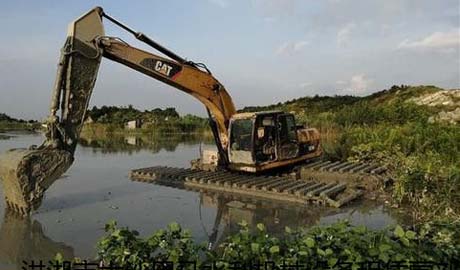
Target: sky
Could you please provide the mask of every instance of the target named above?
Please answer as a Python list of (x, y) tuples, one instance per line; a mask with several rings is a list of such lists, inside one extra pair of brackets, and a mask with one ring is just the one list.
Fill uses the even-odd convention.
[[(0, 32), (2, 36), (0, 44), (0, 111), (18, 118), (42, 120), (48, 112), (60, 49), (64, 42), (68, 23), (95, 6), (102, 6), (107, 14), (144, 33), (184, 58), (205, 63), (219, 81), (225, 85), (238, 108), (251, 105), (265, 105), (309, 95), (365, 95), (400, 84), (415, 85), (428, 84), (448, 88), (460, 88), (460, 9), (458, 0), (204, 0), (163, 1), (151, 0), (125, 1), (59, 1), (43, 0), (39, 1), (3, 0), (0, 4)], [(119, 64), (104, 58), (89, 106), (113, 105), (124, 106), (131, 104), (140, 109), (175, 107), (182, 114), (206, 115), (204, 106), (188, 95)], [(120, 37), (135, 47), (152, 50), (106, 21), (106, 35)]]

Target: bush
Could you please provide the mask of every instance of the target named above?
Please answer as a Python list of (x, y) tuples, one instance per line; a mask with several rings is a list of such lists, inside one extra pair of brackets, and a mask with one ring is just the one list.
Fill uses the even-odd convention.
[[(105, 266), (111, 262), (122, 267), (141, 265), (147, 269), (152, 266), (153, 262), (171, 262), (177, 267), (180, 262), (188, 261), (197, 262), (197, 267), (213, 262), (222, 269), (234, 269), (236, 262), (241, 266), (248, 266), (257, 263), (273, 262), (276, 266), (289, 265), (300, 263), (315, 266), (325, 265), (337, 270), (340, 263), (349, 263), (353, 269), (358, 269), (360, 263), (375, 262), (387, 263), (391, 261), (397, 261), (408, 264), (415, 261), (422, 261), (445, 262), (451, 258), (457, 258), (460, 254), (460, 224), (444, 224), (428, 223), (414, 230), (404, 229), (399, 225), (391, 229), (375, 230), (370, 230), (362, 226), (352, 226), (346, 220), (327, 226), (295, 230), (285, 227), (285, 233), (281, 238), (270, 235), (263, 224), (258, 224), (255, 231), (250, 230), (247, 223), (243, 221), (240, 225), (240, 232), (229, 236), (214, 250), (207, 251), (204, 244), (195, 243), (189, 231), (183, 229), (176, 223), (172, 223), (164, 230), (159, 230), (149, 237), (140, 238), (138, 232), (127, 228), (117, 228), (114, 222), (107, 224), (106, 229), (107, 235), (97, 243), (98, 258)], [(186, 269), (193, 269), (192, 265), (187, 265)]]
[(118, 266), (141, 266), (145, 269), (153, 269), (152, 261), (168, 261), (176, 264), (181, 261), (199, 261), (199, 254), (205, 250), (205, 246), (195, 244), (192, 238), (190, 231), (184, 230), (176, 223), (172, 223), (164, 230), (158, 230), (151, 236), (144, 239), (139, 237), (139, 232), (125, 228), (117, 228), (116, 223), (112, 222), (106, 225), (105, 229), (108, 234), (97, 243), (98, 257), (104, 265), (108, 265), (112, 263)]
[(395, 182), (393, 196), (398, 203), (408, 203), (413, 206), (417, 218), (429, 219), (441, 216), (450, 216), (456, 219), (460, 218), (460, 205), (457, 197), (460, 192), (460, 169), (458, 165), (460, 161), (460, 127), (451, 125), (410, 122), (403, 125), (394, 126), (385, 124), (369, 127), (357, 127), (346, 129), (340, 137), (340, 143), (337, 152), (342, 159), (346, 158), (352, 161), (369, 162), (376, 162), (386, 166)]

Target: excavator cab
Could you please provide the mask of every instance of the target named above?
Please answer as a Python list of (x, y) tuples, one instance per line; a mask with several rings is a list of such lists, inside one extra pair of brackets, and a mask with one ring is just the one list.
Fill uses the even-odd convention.
[(241, 171), (256, 172), (285, 165), (287, 162), (291, 163), (297, 159), (302, 160), (306, 157), (310, 158), (320, 152), (318, 132), (314, 129), (310, 129), (296, 125), (295, 119), (293, 114), (280, 111), (268, 111), (266, 112), (244, 113), (235, 114), (230, 121), (229, 130), (229, 138), (230, 140), (228, 150), (230, 165), (232, 169)]

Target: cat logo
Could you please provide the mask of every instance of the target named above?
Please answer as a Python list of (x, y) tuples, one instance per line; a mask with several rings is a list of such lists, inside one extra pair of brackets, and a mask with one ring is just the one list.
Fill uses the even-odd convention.
[(157, 61), (155, 65), (155, 71), (159, 72), (160, 73), (169, 77), (172, 69), (173, 67), (167, 64), (160, 61)]
[(152, 71), (158, 74), (174, 79), (175, 76), (182, 70), (181, 66), (178, 65), (172, 62), (167, 62), (152, 58), (144, 58), (140, 63), (141, 66), (146, 68), (150, 71)]

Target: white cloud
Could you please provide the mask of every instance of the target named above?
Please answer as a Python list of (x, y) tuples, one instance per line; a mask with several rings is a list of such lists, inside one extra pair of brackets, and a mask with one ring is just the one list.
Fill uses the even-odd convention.
[(300, 83), (299, 86), (301, 88), (307, 88), (311, 86), (313, 84), (310, 82), (302, 82), (304, 83)]
[(336, 83), (340, 85), (346, 85), (345, 90), (347, 92), (354, 94), (362, 94), (366, 93), (369, 89), (373, 82), (373, 80), (369, 78), (367, 78), (367, 76), (363, 74), (357, 74), (352, 76), (349, 82), (346, 82), (342, 80), (337, 81)]
[(278, 55), (282, 55), (286, 54), (288, 55), (299, 52), (306, 46), (310, 43), (309, 42), (304, 40), (300, 40), (302, 41), (292, 42), (286, 42), (280, 45), (276, 51), (277, 56)]
[(348, 23), (339, 30), (337, 34), (337, 42), (338, 46), (342, 47), (348, 44), (350, 40), (350, 36), (352, 31), (356, 26), (356, 24), (354, 23)]
[(399, 49), (430, 49), (451, 50), (455, 48), (459, 49), (460, 43), (460, 28), (445, 32), (436, 32), (426, 37), (419, 40), (411, 41), (407, 39), (401, 42), (398, 46)]
[(228, 2), (225, 0), (209, 0), (207, 1), (218, 6), (222, 8), (226, 8), (228, 6)]
[(294, 45), (294, 49), (295, 51), (299, 51), (304, 47), (310, 43), (307, 41), (298, 41), (300, 42), (296, 42)]

